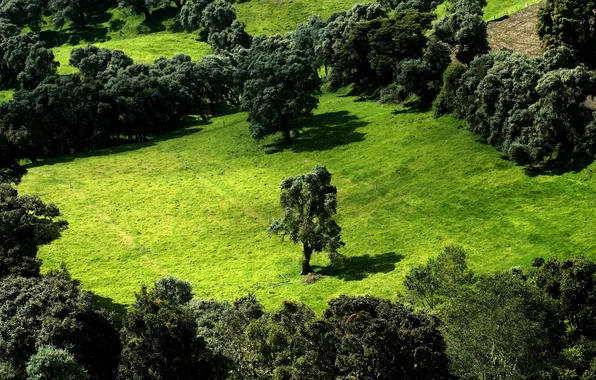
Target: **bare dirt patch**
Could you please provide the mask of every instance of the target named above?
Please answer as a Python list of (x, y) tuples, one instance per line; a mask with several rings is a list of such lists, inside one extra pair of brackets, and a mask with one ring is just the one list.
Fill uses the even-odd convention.
[(541, 56), (543, 52), (536, 30), (537, 16), (538, 11), (543, 3), (533, 5), (528, 6), (504, 19), (498, 21), (488, 22), (488, 29), (489, 39), (493, 51), (499, 51), (502, 47), (531, 56)]

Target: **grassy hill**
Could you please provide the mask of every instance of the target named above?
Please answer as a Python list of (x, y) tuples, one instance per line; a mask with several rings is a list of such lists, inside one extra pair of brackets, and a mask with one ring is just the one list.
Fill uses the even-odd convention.
[[(76, 69), (68, 65), (69, 54), (73, 48), (86, 46), (91, 43), (100, 47), (123, 50), (137, 62), (152, 62), (160, 56), (170, 57), (177, 53), (182, 52), (198, 59), (211, 53), (211, 49), (206, 43), (198, 41), (196, 34), (181, 31), (176, 21), (176, 9), (172, 7), (155, 11), (151, 22), (146, 22), (143, 15), (133, 15), (129, 10), (111, 9), (94, 16), (87, 30), (80, 32), (68, 27), (59, 31), (54, 30), (48, 23), (41, 36), (52, 45), (57, 60), (61, 63), (59, 74), (73, 73)], [(348, 9), (359, 1), (353, 0), (325, 0), (321, 1), (305, 0), (252, 0), (236, 4), (238, 18), (247, 25), (246, 31), (254, 35), (284, 33), (293, 30), (299, 23), (303, 22), (312, 14), (318, 14), (325, 18), (335, 11)], [(536, 4), (541, 0), (489, 0), (485, 12), (485, 20), (493, 20), (515, 12), (530, 4)], [(444, 12), (444, 4), (438, 11)]]
[[(118, 303), (130, 303), (139, 287), (169, 273), (192, 281), (196, 295), (230, 299), (253, 291), (270, 308), (285, 299), (295, 299), (321, 310), (327, 300), (340, 294), (371, 294), (394, 299), (409, 268), (437, 254), (445, 245), (460, 244), (469, 252), (472, 266), (481, 271), (504, 269), (516, 265), (528, 265), (534, 257), (585, 255), (596, 259), (596, 215), (592, 212), (596, 199), (595, 164), (583, 171), (559, 176), (531, 175), (502, 158), (493, 148), (480, 143), (453, 118), (433, 119), (430, 113), (388, 107), (325, 93), (314, 117), (305, 121), (307, 127), (291, 148), (285, 149), (271, 139), (258, 144), (250, 138), (244, 112), (218, 117), (208, 123), (190, 121), (188, 127), (156, 141), (43, 162), (30, 168), (19, 190), (24, 193), (37, 193), (57, 204), (71, 225), (62, 238), (39, 252), (46, 271), (64, 263), (84, 287)], [(316, 256), (315, 269), (326, 277), (308, 286), (299, 274), (300, 247), (267, 235), (268, 222), (281, 214), (278, 201), (280, 181), (286, 177), (311, 170), (315, 164), (326, 165), (334, 175), (333, 182), (338, 188), (339, 222), (344, 231), (346, 266), (340, 269), (328, 268), (325, 256)]]

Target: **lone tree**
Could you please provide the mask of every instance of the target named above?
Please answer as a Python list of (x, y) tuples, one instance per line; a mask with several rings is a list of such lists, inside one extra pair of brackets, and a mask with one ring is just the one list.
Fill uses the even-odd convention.
[(302, 276), (314, 272), (309, 263), (313, 252), (327, 251), (332, 261), (339, 257), (338, 249), (344, 245), (340, 238), (341, 229), (332, 217), (336, 214), (337, 201), (336, 197), (337, 191), (336, 187), (330, 184), (331, 175), (326, 168), (317, 165), (310, 173), (303, 174), (285, 179), (281, 184), (280, 206), (284, 209), (284, 214), (281, 220), (275, 221), (269, 226), (269, 233), (281, 235), (282, 240), (288, 235), (294, 244), (301, 242), (303, 246)]
[(251, 132), (255, 140), (278, 132), (282, 132), (286, 145), (291, 142), (290, 131), (299, 128), (297, 120), (302, 117), (312, 115), (312, 110), (317, 107), (320, 93), (321, 81), (316, 70), (312, 66), (311, 57), (307, 50), (301, 50), (293, 46), (292, 40), (278, 35), (269, 38), (257, 37), (253, 42), (242, 70), (246, 77), (242, 102), (242, 108), (248, 112)]

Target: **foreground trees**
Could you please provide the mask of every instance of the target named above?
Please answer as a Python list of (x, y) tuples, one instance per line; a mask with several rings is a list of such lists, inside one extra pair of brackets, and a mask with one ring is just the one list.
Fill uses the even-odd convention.
[(316, 70), (312, 67), (308, 53), (293, 46), (292, 40), (278, 35), (271, 37), (259, 37), (254, 40), (240, 69), (245, 79), (242, 101), (242, 108), (248, 112), (249, 128), (253, 137), (259, 139), (271, 134), (282, 133), (285, 142), (289, 144), (291, 140), (291, 131), (299, 128), (298, 120), (302, 117), (311, 115), (313, 109), (317, 107), (320, 93), (321, 81)]
[(269, 228), (269, 233), (281, 235), (282, 239), (287, 235), (294, 244), (303, 243), (302, 276), (313, 272), (309, 262), (313, 252), (327, 251), (331, 260), (337, 259), (339, 255), (337, 251), (344, 244), (341, 240), (341, 229), (333, 218), (336, 213), (337, 201), (336, 197), (337, 191), (336, 187), (330, 184), (331, 175), (325, 167), (317, 166), (309, 173), (285, 179), (281, 185), (280, 205), (284, 210), (284, 214), (281, 220), (273, 222)]
[(41, 262), (36, 256), (39, 245), (47, 244), (56, 239), (67, 226), (67, 222), (62, 220), (54, 220), (60, 216), (58, 208), (53, 204), (46, 204), (36, 195), (30, 195), (18, 196), (18, 192), (8, 185), (0, 183), (0, 227), (0, 278), (10, 275), (16, 275), (30, 277), (38, 276)]

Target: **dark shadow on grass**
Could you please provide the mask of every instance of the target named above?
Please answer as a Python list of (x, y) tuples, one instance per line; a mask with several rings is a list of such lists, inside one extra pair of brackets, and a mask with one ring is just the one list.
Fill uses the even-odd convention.
[(109, 312), (113, 312), (113, 319), (116, 325), (119, 329), (122, 325), (122, 321), (126, 313), (126, 306), (122, 304), (115, 302), (110, 298), (103, 297), (93, 293), (93, 299), (95, 304)]
[(411, 101), (413, 102), (408, 102), (403, 104), (403, 109), (396, 109), (392, 111), (393, 115), (405, 114), (418, 113), (422, 113), (430, 111), (432, 108), (432, 103), (416, 101)]
[(137, 28), (137, 33), (141, 34), (154, 33), (164, 31), (167, 29), (164, 22), (168, 21), (174, 18), (178, 15), (178, 11), (176, 7), (167, 6), (167, 7), (155, 10), (151, 13), (151, 17), (149, 19), (145, 19)]
[(556, 176), (571, 172), (578, 172), (583, 170), (593, 163), (595, 161), (595, 157), (585, 153), (574, 153), (570, 159), (550, 159), (540, 166), (532, 166), (524, 167), (525, 174), (530, 177), (543, 176)]
[(347, 111), (340, 111), (336, 112), (329, 112), (310, 117), (303, 120), (305, 127), (294, 139), (291, 145), (286, 145), (282, 139), (273, 143), (265, 145), (266, 153), (271, 154), (280, 152), (289, 149), (295, 152), (307, 152), (322, 151), (332, 149), (336, 147), (363, 141), (366, 134), (357, 131), (358, 128), (364, 127), (369, 124), (361, 120)]
[(315, 272), (322, 275), (336, 277), (345, 281), (356, 281), (364, 279), (370, 274), (383, 273), (388, 273), (394, 270), (397, 262), (398, 264), (405, 256), (394, 252), (388, 252), (383, 254), (371, 255), (367, 254), (362, 256), (352, 257), (345, 258), (340, 267), (321, 267), (313, 266)]
[(148, 147), (152, 146), (161, 141), (170, 140), (185, 137), (199, 132), (204, 129), (198, 126), (204, 126), (213, 123), (209, 120), (196, 120), (190, 117), (181, 120), (181, 128), (177, 129), (173, 131), (159, 136), (145, 142), (138, 142), (128, 143), (121, 139), (122, 144), (107, 148), (85, 152), (77, 153), (70, 155), (44, 159), (24, 165), (26, 169), (63, 163), (70, 162), (80, 158), (97, 157), (139, 150)]

